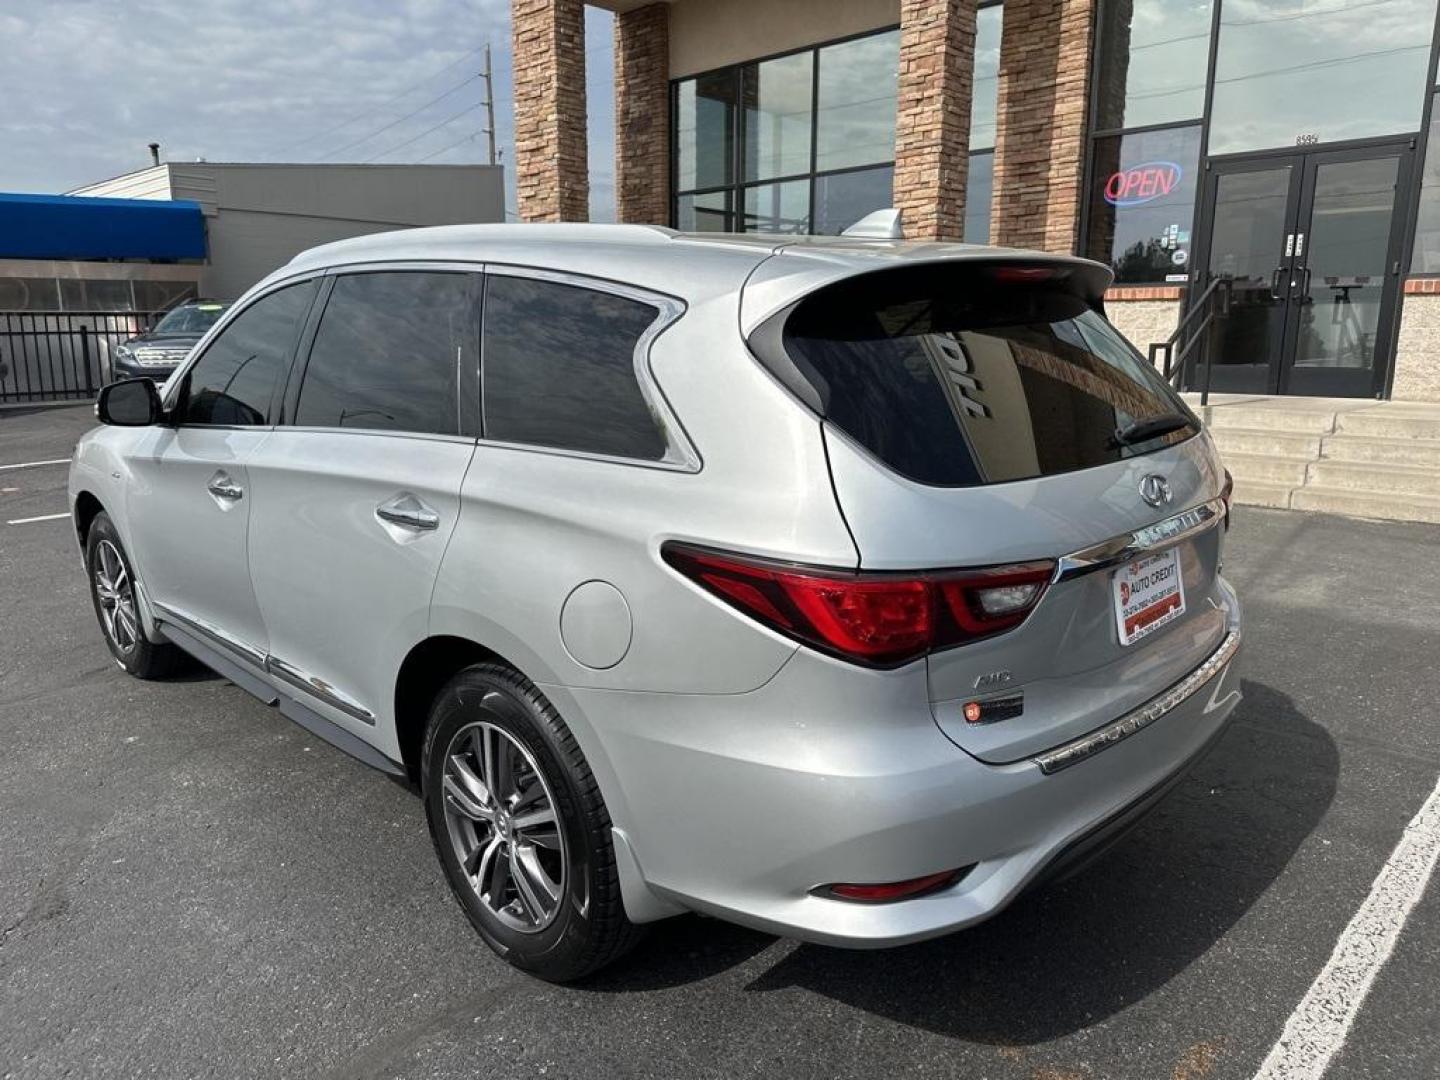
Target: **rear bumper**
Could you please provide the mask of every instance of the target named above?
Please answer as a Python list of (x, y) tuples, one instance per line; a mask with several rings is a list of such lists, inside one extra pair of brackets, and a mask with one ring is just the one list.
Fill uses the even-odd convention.
[[(985, 920), (1038, 880), (1067, 873), (1115, 839), (1159, 801), (1219, 737), (1239, 700), (1238, 644), (1201, 684), (1146, 724), (1049, 774), (1033, 758), (1002, 765), (982, 763), (945, 739), (931, 718), (922, 672), (864, 672), (801, 649), (769, 684), (749, 694), (694, 696), (545, 688), (562, 712), (580, 721), (583, 744), (626, 845), (627, 903), (639, 919), (686, 907), (787, 937), (846, 947), (886, 947), (934, 937)], [(972, 869), (945, 890), (889, 904), (857, 904), (813, 893), (817, 885), (899, 881), (968, 866)], [(1228, 625), (1238, 635), (1240, 611), (1229, 594)], [(655, 905), (631, 905), (640, 896), (654, 897)], [(1157, 701), (1174, 688), (1157, 687)]]

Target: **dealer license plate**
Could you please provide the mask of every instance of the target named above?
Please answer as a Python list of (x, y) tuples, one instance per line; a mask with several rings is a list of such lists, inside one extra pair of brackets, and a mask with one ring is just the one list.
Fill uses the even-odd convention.
[(1142, 558), (1125, 565), (1113, 576), (1112, 585), (1117, 627), (1121, 645), (1130, 645), (1180, 617), (1186, 611), (1178, 549), (1173, 548), (1159, 554)]

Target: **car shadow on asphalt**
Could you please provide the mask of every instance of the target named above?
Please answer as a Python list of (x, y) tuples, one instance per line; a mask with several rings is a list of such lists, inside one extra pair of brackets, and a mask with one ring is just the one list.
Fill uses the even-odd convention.
[[(945, 938), (892, 950), (857, 951), (799, 945), (748, 984), (753, 992), (799, 987), (889, 1019), (960, 1039), (1011, 1047), (1045, 1042), (1089, 1027), (1139, 1001), (1178, 975), (1213, 946), (1281, 874), (1302, 842), (1316, 828), (1334, 797), (1339, 767), (1338, 749), (1328, 733), (1301, 713), (1287, 696), (1263, 684), (1247, 681), (1233, 725), (1180, 786), (1111, 851), (1074, 877), (1025, 895), (997, 918)], [(688, 917), (659, 925), (633, 958), (588, 984), (598, 990), (657, 989), (689, 983), (743, 963), (775, 942), (773, 936)]]

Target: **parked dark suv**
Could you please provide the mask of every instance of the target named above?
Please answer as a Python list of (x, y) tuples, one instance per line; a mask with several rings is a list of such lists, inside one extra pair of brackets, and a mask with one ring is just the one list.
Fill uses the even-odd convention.
[(117, 346), (113, 358), (114, 378), (148, 377), (158, 382), (167, 378), (184, 360), (194, 346), (229, 307), (231, 302), (201, 299), (186, 302), (170, 310), (152, 329)]

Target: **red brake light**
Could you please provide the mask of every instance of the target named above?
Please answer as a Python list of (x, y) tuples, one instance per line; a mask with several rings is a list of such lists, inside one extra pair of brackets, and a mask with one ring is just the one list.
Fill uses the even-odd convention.
[(1037, 604), (1053, 573), (1054, 564), (1049, 561), (977, 570), (919, 573), (863, 573), (799, 566), (668, 543), (661, 553), (671, 566), (750, 617), (783, 634), (845, 659), (885, 667), (910, 661), (934, 650), (987, 637), (1017, 627)]
[(1047, 281), (1062, 276), (1058, 268), (1050, 267), (1001, 266), (996, 268), (993, 274), (994, 280), (1001, 282), (1021, 283), (1030, 282)]

